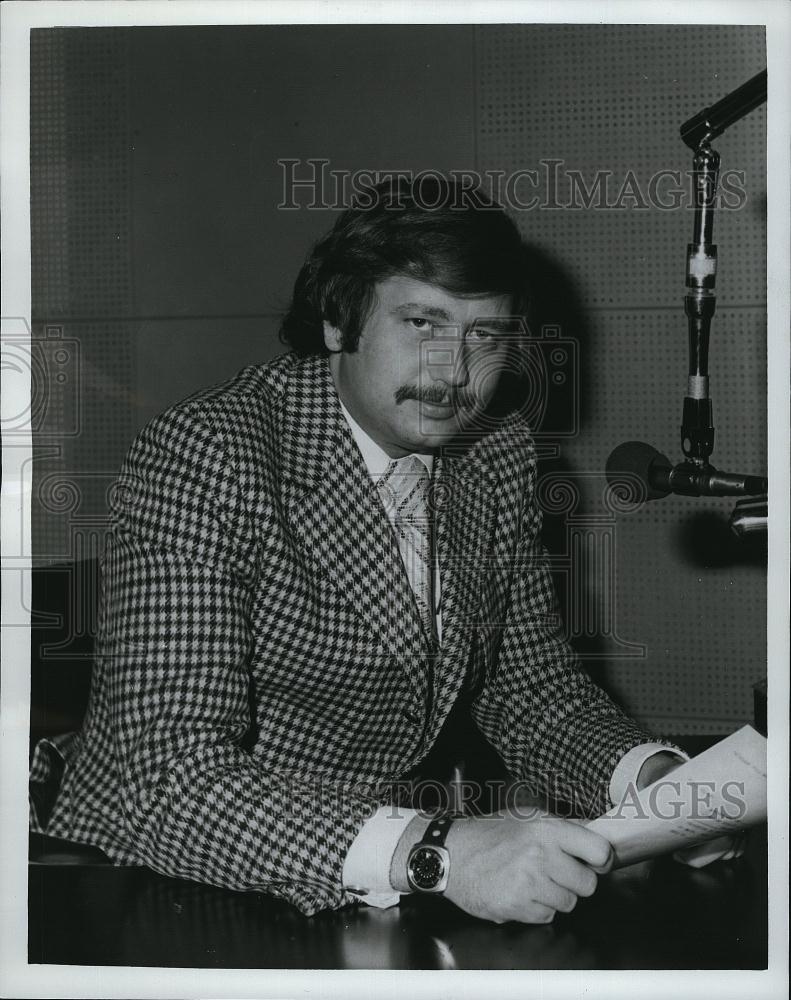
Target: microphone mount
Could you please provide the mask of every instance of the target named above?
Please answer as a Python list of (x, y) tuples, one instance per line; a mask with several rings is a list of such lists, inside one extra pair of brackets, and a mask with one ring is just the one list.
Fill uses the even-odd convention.
[(684, 123), (680, 129), (682, 139), (688, 147), (695, 151), (719, 136), (731, 125), (763, 103), (767, 97), (767, 71), (763, 70), (738, 88), (710, 107), (702, 110)]
[(618, 445), (607, 459), (607, 481), (619, 491), (622, 499), (645, 500), (659, 499), (671, 494), (689, 496), (734, 496), (758, 498), (748, 508), (745, 500), (739, 506), (739, 516), (734, 512), (734, 530), (741, 536), (766, 525), (767, 478), (719, 471), (709, 462), (714, 446), (714, 430), (709, 383), (708, 359), (711, 321), (716, 309), (715, 286), (718, 250), (712, 239), (721, 158), (710, 142), (767, 99), (767, 74), (764, 70), (712, 106), (704, 109), (685, 122), (680, 129), (682, 139), (693, 151), (693, 173), (695, 204), (692, 242), (688, 244), (685, 307), (688, 323), (689, 355), (687, 390), (682, 409), (681, 440), (684, 461), (674, 466), (667, 457), (648, 444), (633, 441)]
[(686, 496), (755, 497), (767, 494), (768, 482), (766, 478), (737, 473), (719, 472), (710, 465), (702, 466), (686, 461), (673, 466), (666, 456), (644, 442), (632, 441), (623, 443), (614, 449), (607, 461), (606, 474), (609, 484), (617, 490), (622, 500), (640, 501), (660, 499), (670, 494)]
[(693, 238), (687, 249), (685, 312), (688, 319), (689, 359), (687, 393), (682, 406), (681, 443), (685, 460), (676, 465), (650, 445), (637, 441), (624, 442), (611, 452), (606, 465), (606, 478), (613, 495), (621, 503), (640, 505), (645, 501), (660, 499), (669, 495), (721, 497), (737, 496), (744, 498), (737, 503), (729, 522), (730, 531), (740, 540), (766, 538), (768, 480), (757, 476), (718, 472), (709, 462), (714, 446), (714, 429), (709, 384), (708, 357), (711, 320), (716, 308), (715, 285), (718, 247), (713, 243), (713, 227), (720, 162), (719, 154), (711, 148), (711, 142), (729, 126), (767, 99), (767, 75), (764, 71), (710, 108), (704, 109), (681, 126), (681, 137), (693, 151), (695, 206)]
[(695, 204), (692, 242), (688, 244), (685, 307), (688, 322), (689, 356), (687, 392), (683, 402), (681, 433), (682, 451), (687, 461), (701, 471), (715, 471), (708, 462), (714, 447), (714, 426), (709, 384), (708, 358), (711, 321), (716, 307), (715, 285), (717, 262), (717, 247), (713, 240), (713, 229), (720, 164), (720, 156), (711, 146), (711, 141), (767, 99), (767, 74), (764, 70), (712, 106), (699, 112), (683, 124), (680, 130), (682, 139), (693, 151), (693, 181)]

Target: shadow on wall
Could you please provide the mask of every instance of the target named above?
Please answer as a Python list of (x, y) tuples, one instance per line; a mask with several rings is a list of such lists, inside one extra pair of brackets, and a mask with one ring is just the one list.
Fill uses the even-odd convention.
[[(549, 553), (557, 597), (568, 635), (597, 682), (619, 701), (608, 680), (608, 665), (616, 657), (629, 656), (629, 649), (607, 627), (614, 626), (612, 596), (603, 585), (594, 545), (587, 551), (583, 542), (576, 549), (574, 541), (606, 530), (602, 498), (596, 493), (604, 478), (593, 476), (569, 456), (557, 415), (576, 407), (576, 438), (590, 431), (596, 386), (591, 384), (592, 358), (596, 349), (594, 330), (579, 290), (567, 267), (537, 246), (529, 247), (528, 266), (534, 294), (528, 318), (531, 338), (548, 343), (548, 331), (558, 331), (558, 337), (573, 340), (577, 351), (577, 386), (555, 386), (549, 378), (543, 385), (552, 401), (546, 406), (545, 423), (532, 424), (538, 448), (540, 485), (539, 498), (544, 514), (543, 541)], [(758, 568), (766, 566), (766, 536), (736, 538), (727, 523), (733, 505), (720, 500), (718, 510), (695, 508), (681, 515), (669, 530), (667, 543), (680, 577), (687, 566), (704, 571), (729, 567)], [(536, 382), (528, 377), (507, 386), (509, 408), (519, 407), (526, 413), (535, 408), (528, 397), (536, 391)]]
[(697, 511), (679, 523), (674, 533), (675, 556), (687, 564), (700, 568), (720, 568), (732, 566), (752, 566), (766, 568), (768, 551), (766, 533), (759, 534), (739, 539), (730, 529), (726, 515), (710, 511)]
[[(519, 409), (527, 418), (536, 441), (539, 481), (553, 484), (546, 497), (540, 489), (539, 500), (543, 513), (543, 542), (549, 553), (557, 596), (564, 622), (571, 621), (570, 595), (584, 607), (590, 607), (595, 596), (580, 578), (571, 586), (569, 577), (575, 575), (576, 566), (563, 568), (569, 558), (568, 517), (586, 504), (577, 472), (564, 453), (563, 439), (583, 431), (589, 410), (590, 386), (585, 374), (591, 370), (585, 360), (592, 348), (592, 331), (579, 289), (565, 266), (556, 258), (536, 245), (528, 245), (525, 257), (531, 296), (527, 319), (534, 362), (529, 362), (522, 377), (508, 380), (501, 393), (500, 406), (506, 410)], [(606, 646), (601, 637), (586, 635), (583, 643), (574, 643), (584, 655), (597, 659), (604, 655)], [(560, 357), (568, 359), (567, 363), (557, 363)], [(542, 502), (560, 499), (560, 503)]]

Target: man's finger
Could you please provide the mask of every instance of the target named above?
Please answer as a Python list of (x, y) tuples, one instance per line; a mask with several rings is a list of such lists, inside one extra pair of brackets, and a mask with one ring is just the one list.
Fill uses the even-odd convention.
[(616, 860), (615, 849), (610, 844), (610, 851), (607, 859), (604, 865), (599, 866), (595, 865), (590, 866), (591, 870), (597, 874), (608, 874), (612, 869)]
[(603, 872), (609, 871), (614, 859), (614, 852), (610, 843), (602, 836), (586, 828), (563, 822), (563, 831), (559, 838), (559, 846), (567, 853), (585, 862), (598, 871)]
[(539, 902), (531, 901), (524, 909), (523, 913), (513, 919), (518, 919), (523, 922), (540, 924), (545, 923), (550, 923), (554, 918), (556, 910)]
[(598, 881), (597, 875), (592, 868), (568, 854), (560, 852), (554, 857), (552, 865), (548, 869), (547, 874), (557, 883), (578, 896), (589, 897), (595, 892)]
[(697, 845), (674, 852), (673, 856), (675, 860), (690, 867), (701, 868), (715, 861), (731, 859), (743, 855), (743, 837), (725, 835)]
[(577, 898), (576, 894), (547, 877), (536, 894), (536, 901), (556, 911), (569, 912), (574, 908)]

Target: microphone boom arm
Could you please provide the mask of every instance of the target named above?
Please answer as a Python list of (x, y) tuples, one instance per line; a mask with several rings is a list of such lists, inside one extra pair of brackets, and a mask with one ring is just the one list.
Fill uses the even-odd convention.
[(702, 110), (684, 123), (680, 129), (683, 141), (694, 151), (720, 135), (731, 125), (763, 103), (767, 98), (767, 71), (763, 70), (738, 88), (710, 107)]

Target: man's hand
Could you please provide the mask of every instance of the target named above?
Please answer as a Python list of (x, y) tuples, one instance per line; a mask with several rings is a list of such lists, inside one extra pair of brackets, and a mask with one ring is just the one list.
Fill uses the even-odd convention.
[[(569, 820), (546, 816), (527, 819), (498, 814), (488, 816), (456, 819), (450, 828), (445, 845), (450, 855), (450, 877), (444, 895), (469, 914), (499, 923), (512, 920), (528, 923), (549, 923), (557, 911), (570, 912), (580, 897), (593, 895), (597, 884), (597, 873), (609, 871), (613, 858), (609, 842), (599, 835)], [(410, 847), (422, 837), (427, 821), (418, 817), (407, 829), (394, 855), (391, 879), (396, 889), (406, 891), (406, 859)]]

